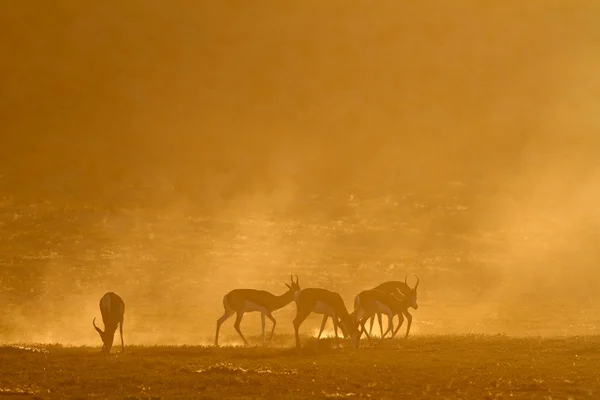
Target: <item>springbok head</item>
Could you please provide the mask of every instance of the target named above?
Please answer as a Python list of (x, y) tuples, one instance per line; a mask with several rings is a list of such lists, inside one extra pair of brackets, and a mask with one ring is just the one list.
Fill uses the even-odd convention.
[(105, 331), (102, 331), (95, 323), (96, 318), (94, 318), (93, 321), (93, 325), (96, 330), (99, 334), (103, 342), (102, 353), (107, 354), (109, 354), (111, 350), (113, 344), (114, 338), (114, 336), (116, 329), (111, 331), (111, 330), (105, 327)]
[[(417, 298), (417, 289), (419, 285), (419, 278), (416, 274), (417, 281), (414, 287), (409, 292), (404, 295), (405, 298), (407, 298), (409, 306), (410, 307), (416, 310), (418, 309)], [(407, 282), (407, 275), (405, 278), (405, 284), (410, 288), (410, 287)], [(400, 291), (397, 292), (401, 293)]]
[(290, 275), (291, 283), (291, 284), (286, 283), (285, 285), (286, 285), (289, 290), (292, 294), (295, 294), (301, 290), (301, 289), (298, 282), (298, 276), (296, 275), (295, 274), (296, 280), (295, 282), (294, 279), (292, 275)]
[(345, 337), (350, 337), (351, 341), (352, 347), (357, 348), (359, 347), (359, 344), (361, 333), (359, 330), (359, 325), (358, 321), (355, 321), (354, 312), (351, 314), (349, 314), (342, 318), (341, 319), (342, 327), (343, 327), (342, 331)]

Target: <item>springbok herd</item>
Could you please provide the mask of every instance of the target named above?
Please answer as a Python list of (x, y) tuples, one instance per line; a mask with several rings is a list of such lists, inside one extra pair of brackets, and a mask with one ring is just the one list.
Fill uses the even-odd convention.
[[(249, 345), (240, 329), (240, 324), (244, 314), (250, 312), (260, 312), (262, 325), (262, 341), (265, 345), (265, 317), (273, 323), (268, 342), (272, 340), (276, 324), (272, 313), (294, 301), (297, 307), (296, 316), (293, 321), (297, 348), (301, 347), (299, 333), (300, 325), (312, 312), (323, 315), (322, 323), (317, 339), (319, 339), (329, 317), (333, 321), (336, 343), (339, 348), (338, 326), (345, 338), (350, 338), (353, 347), (357, 348), (362, 334), (370, 341), (375, 316), (377, 316), (381, 332), (380, 341), (389, 333), (394, 337), (402, 325), (406, 316), (407, 322), (406, 337), (408, 337), (412, 321), (412, 315), (408, 312), (409, 308), (418, 309), (417, 301), (418, 275), (414, 288), (409, 287), (406, 276), (405, 281), (387, 281), (371, 289), (363, 291), (356, 295), (354, 301), (354, 311), (349, 313), (339, 293), (319, 288), (311, 288), (301, 289), (297, 277), (290, 276), (291, 282), (286, 284), (288, 291), (278, 296), (266, 291), (251, 289), (234, 289), (223, 297), (224, 314), (217, 320), (215, 342), (217, 347), (221, 324), (235, 314), (234, 327), (246, 345)], [(103, 342), (102, 353), (110, 354), (117, 326), (120, 330), (122, 352), (124, 352), (123, 333), (123, 325), (125, 305), (121, 297), (112, 292), (108, 292), (100, 299), (100, 308), (105, 331), (96, 326), (94, 317), (93, 325), (100, 335)], [(388, 328), (383, 333), (382, 317), (385, 313), (388, 319)], [(396, 314), (400, 321), (394, 330), (393, 318)], [(370, 319), (370, 327), (368, 332), (364, 326)]]

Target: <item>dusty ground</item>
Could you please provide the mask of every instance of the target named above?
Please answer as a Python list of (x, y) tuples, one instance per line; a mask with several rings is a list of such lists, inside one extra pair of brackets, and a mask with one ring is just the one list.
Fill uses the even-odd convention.
[(180, 346), (127, 347), (125, 355), (115, 353), (107, 358), (99, 355), (98, 348), (49, 346), (37, 347), (4, 346), (0, 348), (0, 390), (3, 395), (25, 398), (128, 398), (132, 399), (187, 398), (297, 398), (454, 399), (516, 398), (531, 399), (592, 399), (600, 396), (600, 336), (553, 338), (513, 338), (505, 336), (470, 335), (462, 336), (417, 336), (408, 340), (389, 340), (377, 346), (369, 346), (364, 342), (359, 350), (348, 348), (335, 349), (331, 339), (316, 340), (304, 338), (305, 347), (300, 353), (291, 346), (292, 336), (281, 335), (267, 348)]

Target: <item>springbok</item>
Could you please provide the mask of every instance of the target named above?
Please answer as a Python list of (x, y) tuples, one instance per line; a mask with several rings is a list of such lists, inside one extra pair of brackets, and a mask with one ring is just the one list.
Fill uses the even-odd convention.
[(122, 349), (122, 353), (124, 353), (123, 328), (125, 306), (124, 302), (120, 296), (112, 292), (107, 292), (101, 299), (99, 304), (103, 322), (106, 330), (102, 331), (95, 323), (95, 317), (93, 320), (93, 326), (99, 334), (103, 342), (102, 353), (109, 354), (112, 347), (117, 326), (120, 328), (120, 333)]
[[(419, 277), (415, 275), (417, 279), (416, 285), (413, 289), (408, 285), (407, 280), (408, 276), (405, 277), (405, 281), (389, 281), (382, 283), (371, 290), (376, 290), (395, 295), (399, 292), (404, 296), (414, 296), (414, 307), (411, 305), (415, 310), (419, 308), (416, 301), (417, 295), (417, 290), (419, 283)], [(369, 335), (371, 334), (374, 323), (375, 315), (377, 316), (380, 327), (380, 335), (383, 336), (382, 313), (376, 313), (370, 317)], [(412, 315), (408, 313), (408, 309), (403, 312), (408, 321), (407, 335), (408, 337), (408, 331), (412, 322)], [(401, 314), (398, 314), (399, 321), (398, 328), (402, 325), (403, 318)]]
[[(353, 347), (358, 348), (359, 338), (358, 326), (348, 311), (341, 297), (338, 293), (324, 289), (316, 288), (308, 288), (298, 292), (295, 298), (297, 306), (297, 312), (293, 323), (295, 331), (296, 344), (297, 348), (301, 348), (299, 333), (299, 327), (311, 312), (322, 314), (326, 317), (331, 317), (333, 322), (337, 347), (339, 347), (338, 324), (343, 325), (343, 331), (350, 336)], [(322, 319), (325, 322), (327, 318)]]
[(291, 284), (285, 284), (289, 290), (279, 296), (274, 295), (266, 291), (251, 289), (235, 289), (226, 294), (223, 298), (224, 314), (217, 321), (215, 341), (215, 346), (218, 346), (219, 331), (222, 324), (234, 314), (236, 314), (236, 318), (234, 327), (246, 345), (249, 345), (240, 329), (240, 325), (242, 318), (245, 313), (257, 311), (261, 313), (262, 333), (262, 343), (265, 344), (265, 317), (269, 318), (273, 324), (270, 337), (269, 342), (272, 340), (276, 324), (276, 320), (272, 316), (272, 312), (282, 308), (293, 301), (295, 293), (300, 291), (298, 277), (296, 274), (296, 282), (291, 275)]
[[(404, 319), (402, 316), (406, 311), (410, 307), (418, 308), (416, 301), (416, 292), (412, 292), (407, 295), (403, 295), (398, 289), (397, 293), (398, 297), (382, 291), (374, 290), (367, 290), (360, 293), (355, 297), (354, 304), (354, 319), (358, 322), (362, 332), (366, 334), (368, 340), (371, 340), (370, 336), (366, 331), (365, 325), (366, 321), (374, 315), (383, 313), (387, 315), (388, 319), (388, 327), (386, 331), (381, 334), (380, 341), (391, 331), (393, 339), (402, 324)], [(396, 330), (394, 330), (393, 323), (393, 316), (397, 314), (401, 320)], [(412, 320), (407, 318), (408, 323), (406, 338), (408, 334)]]

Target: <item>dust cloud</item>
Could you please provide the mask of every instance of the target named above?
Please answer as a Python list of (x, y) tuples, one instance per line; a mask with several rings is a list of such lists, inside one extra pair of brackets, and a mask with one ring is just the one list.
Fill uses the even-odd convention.
[[(355, 293), (387, 280), (418, 274), (421, 282), (413, 330), (416, 334), (468, 332), (549, 335), (597, 333), (600, 217), (600, 114), (599, 5), (594, 1), (509, 1), (494, 5), (471, 1), (448, 2), (304, 3), (183, 1), (173, 4), (136, 1), (89, 4), (68, 0), (31, 6), (13, 0), (0, 3), (0, 130), (0, 303), (6, 311), (0, 319), (0, 341), (100, 345), (91, 320), (99, 315), (98, 300), (107, 291), (115, 291), (125, 299), (125, 344), (211, 344), (216, 320), (222, 313), (222, 296), (233, 288), (250, 287), (283, 293), (290, 274), (299, 274), (301, 287), (318, 286), (339, 291), (350, 308)], [(275, 313), (278, 333), (291, 333), (294, 304)], [(247, 335), (260, 333), (259, 316), (247, 314), (242, 325)], [(222, 328), (223, 341), (238, 341), (230, 320)], [(309, 318), (306, 333), (318, 326), (319, 316)]]

